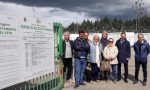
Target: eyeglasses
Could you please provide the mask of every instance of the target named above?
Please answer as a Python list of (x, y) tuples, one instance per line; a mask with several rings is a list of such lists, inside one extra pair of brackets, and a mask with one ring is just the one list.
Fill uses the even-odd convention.
[(111, 43), (113, 43), (113, 41), (108, 41)]

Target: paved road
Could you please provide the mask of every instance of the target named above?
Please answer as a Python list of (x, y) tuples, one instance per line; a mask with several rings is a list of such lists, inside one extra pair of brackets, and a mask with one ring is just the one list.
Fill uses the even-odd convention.
[[(79, 88), (75, 89), (73, 88), (74, 84), (74, 83), (71, 84), (65, 87), (63, 90), (150, 90), (150, 60), (148, 63), (148, 79), (147, 86), (142, 86), (141, 80), (142, 82), (143, 78), (142, 68), (140, 68), (139, 79), (140, 80), (137, 84), (133, 84), (134, 76), (135, 67), (134, 66), (134, 52), (132, 52), (132, 57), (129, 63), (129, 78), (128, 83), (124, 83), (124, 81), (122, 80), (116, 83), (116, 84), (111, 81), (109, 83), (104, 81), (94, 82), (92, 84), (90, 83), (86, 83), (86, 86), (80, 86)], [(149, 56), (149, 61), (150, 59), (150, 54)], [(123, 75), (123, 71), (122, 69), (122, 73)], [(122, 68), (123, 70), (123, 67)]]

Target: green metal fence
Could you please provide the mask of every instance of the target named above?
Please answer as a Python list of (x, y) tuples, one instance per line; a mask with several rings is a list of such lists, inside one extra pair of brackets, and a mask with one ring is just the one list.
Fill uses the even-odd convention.
[(55, 40), (54, 39), (55, 43), (54, 41), (55, 49), (55, 72), (50, 73), (36, 78), (34, 78), (31, 80), (30, 80), (17, 84), (1, 90), (58, 90), (62, 89), (64, 85), (63, 70), (63, 66), (62, 61), (60, 55), (61, 57), (62, 51), (62, 25), (59, 23), (54, 23), (54, 28), (55, 36), (54, 34)]

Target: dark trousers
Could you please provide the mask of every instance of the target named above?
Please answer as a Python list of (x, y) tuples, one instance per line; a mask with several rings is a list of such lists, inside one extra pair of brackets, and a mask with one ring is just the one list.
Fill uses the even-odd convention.
[[(128, 76), (128, 61), (122, 64), (124, 64), (124, 72), (125, 70), (124, 75), (124, 79), (127, 80)], [(118, 63), (118, 78), (120, 81), (121, 77), (121, 63)]]
[(93, 81), (99, 80), (98, 79), (98, 77), (99, 69), (96, 63), (90, 63), (91, 65), (91, 72), (92, 76), (91, 74), (92, 77), (91, 77)]
[(87, 69), (85, 69), (84, 78), (86, 82), (90, 82), (92, 77), (91, 72), (91, 70)]
[(138, 80), (138, 78), (140, 67), (140, 65), (142, 65), (143, 73), (143, 77), (144, 79), (142, 80), (146, 82), (147, 80), (147, 62), (137, 61), (135, 61), (135, 80), (139, 81)]
[(72, 62), (72, 58), (65, 58), (64, 61), (64, 71), (66, 74), (66, 80), (69, 80), (71, 78), (72, 74), (72, 67), (73, 69)]

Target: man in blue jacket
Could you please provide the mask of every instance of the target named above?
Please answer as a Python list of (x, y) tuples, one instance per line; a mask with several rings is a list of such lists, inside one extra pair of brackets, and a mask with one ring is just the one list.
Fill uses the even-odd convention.
[(78, 88), (80, 84), (81, 85), (85, 85), (85, 83), (83, 83), (83, 79), (85, 68), (86, 68), (87, 56), (90, 49), (90, 47), (87, 40), (85, 40), (85, 36), (84, 31), (80, 31), (79, 34), (79, 38), (78, 36), (74, 42), (73, 46), (74, 48), (74, 52), (75, 66), (75, 84), (74, 88)]
[(135, 84), (138, 83), (138, 78), (140, 67), (140, 65), (142, 65), (143, 73), (143, 79), (144, 77), (143, 82), (143, 86), (146, 86), (147, 78), (147, 62), (148, 58), (147, 57), (150, 51), (150, 47), (148, 43), (144, 38), (144, 35), (140, 33), (139, 35), (138, 33), (138, 41), (134, 44), (135, 58), (135, 79), (133, 83)]
[(116, 81), (120, 81), (121, 79), (121, 65), (123, 62), (124, 66), (124, 71), (125, 71), (124, 75), (124, 79), (125, 83), (128, 83), (128, 79), (127, 81), (128, 75), (128, 60), (130, 59), (131, 51), (130, 47), (130, 43), (126, 38), (126, 33), (122, 32), (121, 34), (121, 38), (120, 39), (116, 41), (116, 45), (119, 51), (117, 58), (118, 58), (118, 80)]

